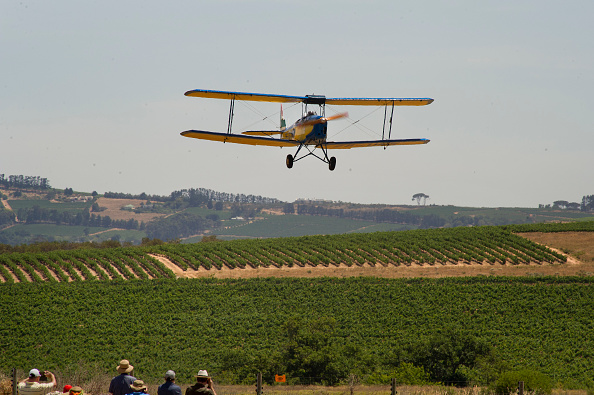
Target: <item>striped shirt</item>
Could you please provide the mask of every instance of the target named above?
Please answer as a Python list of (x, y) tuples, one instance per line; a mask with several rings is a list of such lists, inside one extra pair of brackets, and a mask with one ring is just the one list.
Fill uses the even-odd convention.
[(51, 382), (44, 383), (38, 382), (28, 382), (23, 382), (18, 384), (18, 391), (19, 395), (44, 395), (47, 390), (53, 388), (54, 384)]

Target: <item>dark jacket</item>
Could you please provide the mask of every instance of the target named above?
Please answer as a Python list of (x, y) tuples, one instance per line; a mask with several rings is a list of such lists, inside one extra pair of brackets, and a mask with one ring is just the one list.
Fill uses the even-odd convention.
[(173, 382), (170, 381), (166, 381), (166, 382), (158, 387), (158, 395), (182, 395), (182, 392), (180, 387)]
[(113, 378), (110, 384), (108, 392), (114, 395), (125, 395), (134, 392), (130, 387), (131, 383), (132, 385), (136, 379), (136, 378), (130, 375), (123, 373)]
[(201, 383), (197, 383), (192, 386), (187, 388), (186, 391), (185, 395), (214, 395), (214, 392), (205, 385), (206, 384)]

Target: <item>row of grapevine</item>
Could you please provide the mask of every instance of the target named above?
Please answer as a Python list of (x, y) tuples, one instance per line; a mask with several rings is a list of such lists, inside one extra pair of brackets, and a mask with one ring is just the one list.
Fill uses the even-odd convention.
[(516, 264), (536, 262), (541, 263), (566, 262), (566, 257), (538, 244), (516, 235), (504, 229), (495, 227), (483, 227), (481, 228), (459, 228), (432, 230), (422, 230), (399, 232), (386, 232), (325, 236), (308, 236), (291, 238), (256, 240), (240, 240), (218, 243), (201, 243), (181, 245), (169, 245), (148, 247), (146, 251), (167, 257), (183, 270), (226, 266), (230, 268), (258, 267), (272, 265), (278, 267), (332, 265), (410, 265), (414, 264), (425, 265), (469, 263), (492, 264)]
[(164, 278), (175, 278), (174, 273), (162, 263), (138, 248), (116, 248), (110, 249), (58, 250), (45, 253), (13, 253), (0, 255), (0, 281), (5, 282), (64, 282), (90, 280), (106, 280)]
[(266, 267), (271, 265), (275, 267), (349, 265), (445, 265), (465, 263), (494, 264), (516, 264), (566, 262), (566, 257), (545, 247), (512, 233), (503, 227), (477, 227), (391, 232), (363, 233), (325, 236), (305, 236), (301, 237), (187, 244), (168, 244), (146, 247), (136, 247), (104, 249), (58, 250), (47, 253), (16, 253), (0, 255), (0, 276), (3, 282), (26, 282), (131, 279), (150, 279), (164, 277), (175, 277), (172, 271), (151, 255), (163, 256), (184, 271), (228, 267), (226, 268)]

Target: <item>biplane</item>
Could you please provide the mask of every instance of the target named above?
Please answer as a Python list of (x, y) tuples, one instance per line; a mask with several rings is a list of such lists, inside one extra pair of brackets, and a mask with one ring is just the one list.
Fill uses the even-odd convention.
[[(334, 170), (336, 165), (336, 157), (328, 157), (328, 149), (345, 149), (376, 146), (385, 147), (395, 145), (408, 145), (427, 144), (430, 140), (424, 138), (410, 139), (391, 139), (392, 121), (395, 106), (419, 106), (431, 104), (434, 99), (426, 98), (330, 98), (320, 95), (292, 96), (282, 95), (206, 90), (197, 89), (186, 92), (185, 96), (216, 99), (230, 99), (230, 104), (227, 133), (223, 133), (198, 130), (190, 130), (182, 132), (182, 136), (206, 140), (241, 144), (283, 147), (297, 147), (294, 155), (289, 154), (286, 158), (286, 166), (292, 169), (294, 162), (311, 155), (328, 164), (330, 171)], [(327, 141), (327, 121), (348, 117), (348, 113), (342, 113), (326, 117), (326, 104), (349, 106), (384, 106), (384, 120), (381, 140), (353, 141)], [(245, 131), (240, 134), (232, 133), (235, 100), (246, 101), (273, 102), (281, 103), (281, 115), (280, 126), (278, 130), (263, 130)], [(282, 103), (302, 103), (302, 117), (288, 128), (283, 117)], [(318, 106), (319, 114), (310, 110), (310, 106)], [(322, 155), (315, 154), (315, 149), (321, 149)], [(298, 156), (302, 149), (309, 151)], [(386, 125), (389, 125), (388, 134), (386, 138)]]

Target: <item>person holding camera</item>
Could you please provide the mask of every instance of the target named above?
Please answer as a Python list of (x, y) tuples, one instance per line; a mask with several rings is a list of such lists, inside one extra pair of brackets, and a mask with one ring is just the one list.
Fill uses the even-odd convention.
[(197, 383), (190, 387), (186, 389), (185, 395), (217, 395), (214, 389), (212, 378), (208, 374), (206, 370), (200, 370), (196, 376)]
[[(55, 376), (52, 372), (46, 371), (41, 372), (37, 369), (31, 369), (28, 377), (20, 381), (17, 386), (19, 395), (44, 395), (47, 390), (52, 388), (56, 386), (56, 380)], [(51, 382), (46, 380), (51, 379)], [(44, 379), (42, 383), (42, 378)]]

